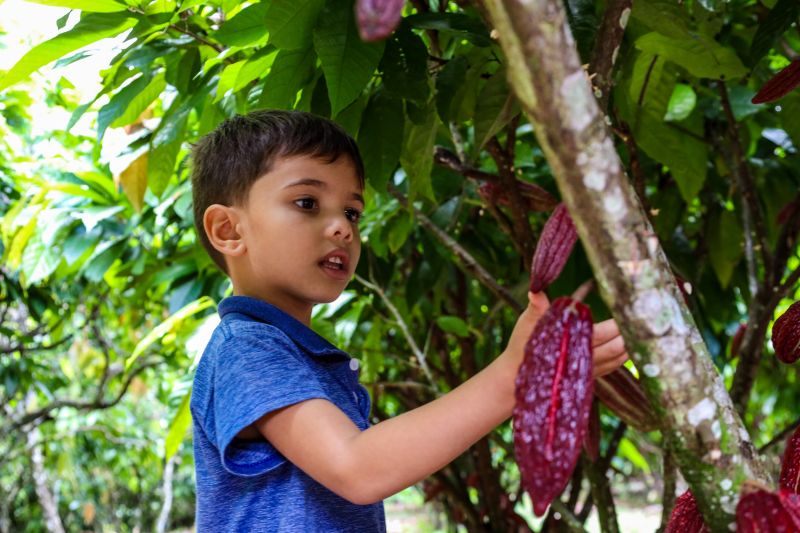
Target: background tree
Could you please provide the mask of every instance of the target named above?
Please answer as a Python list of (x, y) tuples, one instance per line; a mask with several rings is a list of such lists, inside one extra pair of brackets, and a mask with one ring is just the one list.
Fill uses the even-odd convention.
[[(84, 523), (154, 528), (163, 509), (161, 472), (175, 472), (175, 522), (191, 520), (190, 449), (178, 445), (187, 429), (187, 397), (196, 343), (185, 342), (213, 324), (213, 305), (230, 287), (198, 246), (192, 228), (187, 156), (189, 144), (228, 116), (263, 107), (309, 110), (338, 121), (359, 140), (368, 174), (365, 252), (355, 281), (339, 301), (316, 309), (313, 327), (362, 361), (361, 379), (372, 392), (375, 421), (411, 409), (460, 384), (501, 351), (524, 299), (533, 248), (546, 216), (562, 193), (585, 239), (602, 213), (565, 192), (562, 166), (552, 166), (555, 137), (541, 141), (555, 126), (552, 113), (529, 123), (531, 94), (579, 124), (594, 117), (594, 105), (582, 90), (590, 83), (613, 138), (587, 162), (610, 166), (619, 157), (654, 230), (636, 238), (661, 246), (674, 272), (688, 288), (687, 305), (707, 349), (697, 349), (719, 372), (755, 445), (774, 457), (785, 431), (796, 424), (796, 369), (777, 364), (766, 341), (770, 322), (792, 301), (800, 274), (796, 243), (799, 226), (797, 92), (767, 106), (749, 103), (759, 86), (796, 58), (800, 45), (797, 2), (639, 0), (635, 2), (568, 0), (563, 7), (585, 74), (577, 70), (570, 48), (541, 47), (520, 55), (513, 38), (526, 45), (523, 13), (503, 27), (494, 5), (416, 1), (405, 6), (400, 26), (387, 40), (369, 44), (360, 41), (351, 1), (188, 2), (91, 0), (58, 0), (75, 11), (60, 21), (62, 33), (32, 49), (0, 79), (0, 107), (9, 135), (32, 148), (26, 155), (1, 143), (3, 270), (1, 385), (4, 409), (0, 440), (10, 459), (0, 478), (1, 526), (79, 530)], [(596, 503), (604, 531), (617, 530), (613, 499), (625, 494), (623, 479), (636, 476), (661, 493), (666, 517), (675, 495), (674, 430), (634, 432), (603, 406), (601, 459), (581, 462), (568, 489), (544, 521), (543, 529), (579, 528)], [(532, 527), (511, 449), (511, 430), (507, 424), (421, 485), (426, 497), (470, 530), (504, 531)], [(63, 81), (50, 88), (52, 106), (73, 112), (68, 130), (51, 134), (71, 157), (57, 167), (37, 156), (25, 113), (27, 95), (13, 86), (49, 62), (70, 63), (89, 53), (81, 47), (125, 32), (127, 39), (103, 76), (103, 90), (80, 104)], [(573, 89), (546, 99), (539, 87), (528, 93), (519, 82), (538, 60), (545, 75), (572, 74)], [(594, 276), (586, 252), (578, 249), (549, 293), (568, 294)], [(731, 510), (689, 478), (703, 506), (721, 523)], [(127, 135), (122, 152), (101, 158), (108, 132), (122, 127)], [(69, 129), (85, 114), (95, 119), (96, 139), (72, 135)], [(610, 285), (591, 243), (586, 247), (607, 299)], [(604, 301), (595, 292), (586, 297), (597, 321), (610, 315)], [(709, 462), (689, 443), (679, 464)], [(647, 375), (647, 352), (636, 344), (638, 369)], [(698, 434), (700, 442), (719, 440), (711, 423)], [(654, 399), (662, 388), (655, 374), (645, 384)], [(630, 341), (643, 326), (633, 321), (623, 324)], [(741, 323), (748, 323), (737, 351), (731, 342)], [(654, 287), (666, 290), (670, 283), (659, 269)], [(711, 364), (690, 373), (710, 381)], [(608, 194), (602, 212), (621, 208)], [(585, 167), (577, 145), (575, 167)], [(613, 302), (634, 297), (621, 291)]]

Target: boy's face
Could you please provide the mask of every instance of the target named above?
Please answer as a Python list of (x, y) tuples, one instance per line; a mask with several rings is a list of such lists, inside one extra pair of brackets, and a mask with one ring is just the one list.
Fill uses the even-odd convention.
[(305, 155), (276, 159), (271, 171), (257, 180), (250, 189), (246, 202), (236, 209), (240, 212), (238, 227), (246, 248), (234, 284), (237, 293), (261, 298), (279, 307), (307, 324), (313, 304), (333, 301), (339, 296), (353, 276), (360, 254), (359, 219), (364, 208), (361, 186), (353, 165), (345, 155), (331, 164)]

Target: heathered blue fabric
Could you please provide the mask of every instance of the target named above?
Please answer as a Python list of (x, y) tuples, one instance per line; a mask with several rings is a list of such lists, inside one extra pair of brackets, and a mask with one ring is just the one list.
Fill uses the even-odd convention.
[(312, 398), (324, 398), (338, 406), (362, 431), (369, 426), (370, 398), (365, 388), (358, 383), (358, 372), (350, 367), (350, 357), (303, 324), (274, 306), (253, 298), (233, 295), (219, 304), (221, 322), (214, 332), (197, 368), (190, 405), (193, 422), (197, 496), (196, 525), (198, 532), (386, 532), (383, 502), (361, 506), (347, 501), (314, 480), (285, 458), (267, 440), (247, 441), (234, 437), (243, 429), (268, 412)]

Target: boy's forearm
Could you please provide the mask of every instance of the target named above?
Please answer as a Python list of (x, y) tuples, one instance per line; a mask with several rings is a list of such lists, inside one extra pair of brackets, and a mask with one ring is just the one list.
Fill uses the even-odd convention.
[(423, 406), (373, 426), (355, 436), (349, 448), (348, 475), (351, 486), (359, 487), (361, 501), (378, 501), (411, 485), (443, 467), (510, 416), (514, 403), (514, 377), (518, 369), (518, 363), (504, 353), (485, 369), (449, 393)]

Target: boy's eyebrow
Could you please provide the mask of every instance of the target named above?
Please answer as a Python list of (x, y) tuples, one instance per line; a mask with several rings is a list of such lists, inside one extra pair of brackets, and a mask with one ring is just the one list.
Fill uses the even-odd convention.
[[(320, 180), (313, 178), (303, 178), (285, 186), (284, 189), (300, 186), (309, 186), (318, 187), (323, 189), (327, 189), (327, 184)], [(364, 204), (365, 204), (364, 198), (361, 194), (357, 193), (352, 193), (352, 198)]]

